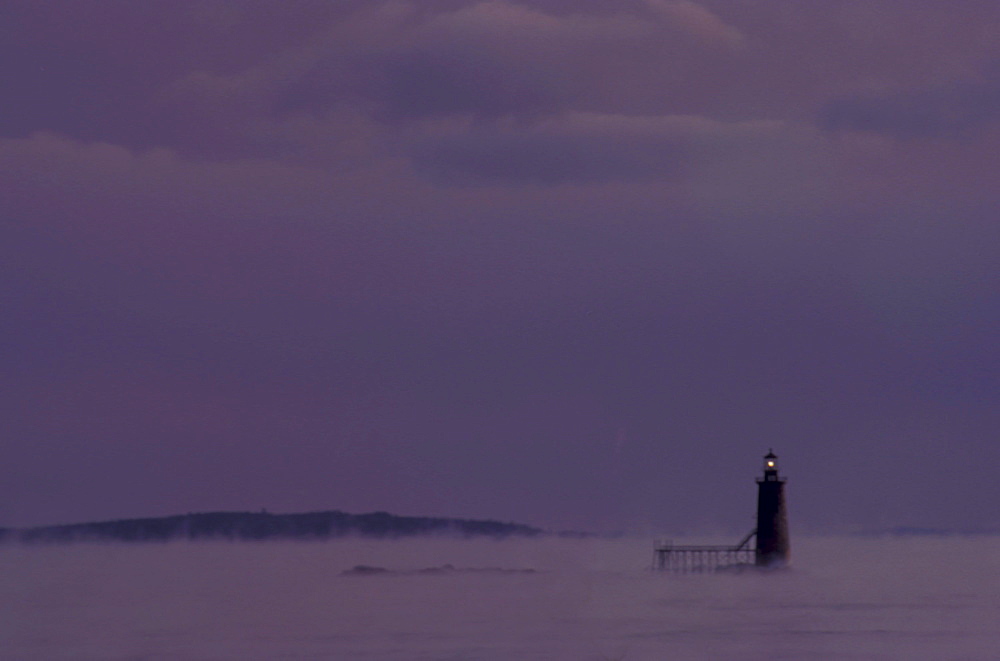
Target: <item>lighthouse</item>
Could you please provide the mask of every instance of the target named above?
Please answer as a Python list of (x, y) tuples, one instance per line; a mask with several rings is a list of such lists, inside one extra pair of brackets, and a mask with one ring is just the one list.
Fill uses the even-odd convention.
[(788, 527), (784, 491), (785, 481), (779, 477), (777, 457), (770, 449), (768, 454), (764, 456), (763, 477), (757, 479), (758, 493), (755, 565), (761, 567), (780, 567), (788, 563), (790, 553)]
[[(764, 457), (763, 477), (757, 478), (758, 487), (757, 526), (735, 546), (704, 546), (676, 545), (666, 538), (655, 541), (653, 565), (654, 569), (679, 573), (733, 570), (741, 571), (752, 566), (763, 569), (785, 567), (789, 560), (790, 550), (784, 490), (785, 481), (779, 477), (777, 456), (770, 450)], [(750, 545), (753, 538), (757, 540), (755, 548)]]

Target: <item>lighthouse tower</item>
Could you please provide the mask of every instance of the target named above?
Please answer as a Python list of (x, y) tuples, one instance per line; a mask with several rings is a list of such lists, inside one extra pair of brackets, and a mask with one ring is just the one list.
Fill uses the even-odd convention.
[(778, 567), (786, 565), (789, 559), (790, 549), (784, 490), (785, 480), (779, 478), (777, 462), (777, 456), (770, 449), (768, 454), (764, 456), (763, 477), (757, 479), (758, 487), (758, 498), (755, 565), (762, 567)]

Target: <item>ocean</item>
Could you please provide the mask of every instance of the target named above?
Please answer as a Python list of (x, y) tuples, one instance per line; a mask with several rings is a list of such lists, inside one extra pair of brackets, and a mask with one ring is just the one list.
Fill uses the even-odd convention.
[(144, 661), (284, 659), (444, 660), (472, 660), (929, 659), (1000, 659), (1000, 537), (793, 538), (793, 568), (775, 573), (677, 575), (651, 572), (651, 538), (472, 540), (435, 538), (382, 541), (358, 539), (318, 542), (14, 545), (0, 546), (0, 657), (4, 660)]

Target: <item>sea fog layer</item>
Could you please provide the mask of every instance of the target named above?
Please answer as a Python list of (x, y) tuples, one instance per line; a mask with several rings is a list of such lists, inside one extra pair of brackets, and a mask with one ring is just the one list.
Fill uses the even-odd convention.
[[(344, 540), (319, 543), (282, 542), (0, 546), (0, 658), (23, 660), (332, 659), (423, 660), (494, 659), (995, 659), (1000, 648), (1000, 537), (972, 538), (897, 538), (795, 539), (792, 571), (769, 574), (668, 575), (651, 572), (651, 539), (534, 539), (505, 541), (441, 539), (390, 541)], [(360, 565), (372, 570), (348, 571)]]

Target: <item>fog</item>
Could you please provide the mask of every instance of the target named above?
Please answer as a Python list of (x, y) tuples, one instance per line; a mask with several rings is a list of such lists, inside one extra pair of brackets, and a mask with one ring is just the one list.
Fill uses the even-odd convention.
[[(178, 543), (0, 547), (0, 655), (6, 660), (327, 659), (428, 660), (491, 659), (994, 659), (1000, 646), (1000, 539), (993, 537), (793, 539), (793, 569), (773, 574), (676, 575), (651, 572), (651, 539), (536, 539), (509, 541), (430, 539), (395, 541), (348, 540), (322, 543)], [(386, 569), (379, 573), (343, 573), (359, 565)]]

